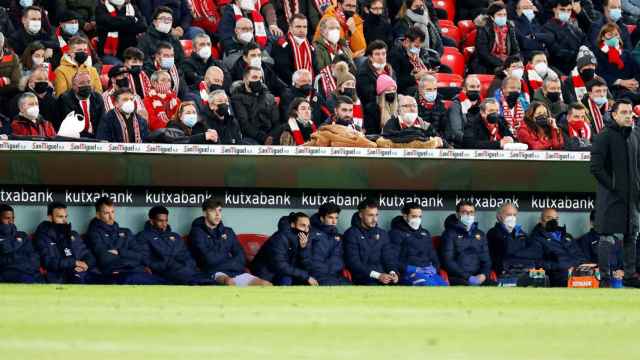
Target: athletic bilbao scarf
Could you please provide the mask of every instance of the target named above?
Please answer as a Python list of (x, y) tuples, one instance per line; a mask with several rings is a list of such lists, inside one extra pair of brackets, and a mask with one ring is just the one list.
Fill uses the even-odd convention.
[[(138, 81), (139, 79), (141, 85), (141, 89), (143, 93), (140, 97), (145, 98), (143, 97), (147, 97), (152, 87), (150, 80), (146, 73), (144, 71), (140, 71), (139, 75), (138, 76)], [(128, 75), (129, 83), (131, 87), (132, 92), (136, 95), (140, 95), (141, 94), (137, 94), (137, 90), (135, 84), (135, 79), (134, 79), (132, 74), (130, 72)]]
[(188, 0), (189, 7), (192, 11), (193, 17), (196, 20), (213, 17), (217, 20), (221, 17), (219, 17), (218, 9), (215, 5), (212, 0)]
[(363, 126), (363, 112), (361, 103), (359, 99), (358, 98), (355, 102), (354, 100), (353, 109), (353, 122), (358, 128), (362, 128)]
[(461, 105), (461, 109), (463, 114), (466, 115), (471, 107), (478, 104), (484, 100), (483, 96), (481, 94), (479, 100), (475, 102), (473, 102), (467, 98), (466, 92), (463, 91), (459, 93), (458, 99)]
[(499, 132), (499, 130), (498, 123), (494, 124), (490, 124), (486, 119), (482, 119), (483, 122), (485, 126), (489, 133), (490, 142), (491, 141), (499, 141), (502, 139), (502, 135)]
[[(114, 112), (116, 116), (120, 126), (122, 134), (122, 141), (125, 143), (129, 143), (129, 135), (127, 125), (124, 117), (121, 113), (119, 109), (115, 109)], [(140, 129), (136, 114), (131, 114), (131, 119), (133, 127), (134, 133), (134, 143), (141, 143), (142, 141)]]
[(204, 81), (200, 81), (198, 84), (199, 94), (201, 98), (201, 102), (204, 106), (208, 106), (209, 102), (208, 101), (208, 91), (207, 93), (208, 88), (205, 82)]
[(581, 121), (569, 121), (569, 127), (568, 131), (570, 137), (575, 138), (580, 138), (590, 140), (591, 138), (591, 130), (585, 121), (579, 120)]
[(62, 35), (61, 25), (56, 28), (55, 33), (60, 49), (63, 54), (67, 53), (69, 48), (68, 45), (64, 39)]
[(572, 70), (571, 74), (572, 84), (578, 101), (582, 101), (582, 100), (587, 93), (587, 90), (583, 80), (580, 75), (577, 69), (577, 67), (576, 67)]
[[(116, 56), (119, 44), (119, 33), (116, 31), (112, 32), (108, 32), (104, 45), (103, 51), (105, 55)], [(107, 0), (104, 3), (104, 4), (108, 12), (111, 17), (117, 17), (117, 9)], [(135, 12), (132, 4), (128, 2), (125, 6), (125, 16), (130, 17), (135, 16)]]
[[(414, 72), (418, 73), (425, 70), (429, 70), (427, 68), (418, 54), (415, 55), (410, 53), (409, 52), (408, 57), (409, 61), (411, 64), (413, 68)], [(419, 82), (417, 78), (415, 82)]]
[(294, 15), (300, 13), (300, 5), (298, 0), (282, 0), (282, 3), (284, 10), (286, 21), (289, 24), (291, 20)]
[(524, 117), (524, 110), (521, 103), (519, 98), (515, 106), (512, 110), (509, 106), (504, 95), (500, 89), (500, 98), (502, 114), (506, 121), (511, 131), (514, 136), (521, 125)]
[[(180, 77), (178, 73), (176, 65), (175, 64), (168, 70), (167, 70), (171, 78), (173, 87), (172, 86), (172, 90), (176, 93), (178, 93), (179, 88), (180, 84)], [(156, 62), (156, 70), (165, 70), (160, 67), (159, 63)]]
[(538, 89), (543, 86), (543, 81), (542, 77), (538, 74), (533, 65), (529, 64), (525, 68), (527, 72), (528, 85), (530, 92), (528, 93), (532, 94)]
[[(589, 108), (593, 118), (596, 131), (596, 133), (600, 133), (604, 127), (603, 117), (603, 113), (595, 102), (594, 103), (590, 97), (588, 101)], [(604, 104), (604, 112), (606, 113), (609, 109), (608, 102)]]
[(608, 62), (616, 66), (619, 70), (623, 70), (625, 66), (623, 61), (622, 61), (620, 49), (616, 47), (610, 47), (602, 42), (601, 42), (600, 46), (600, 50), (608, 56)]
[[(266, 30), (263, 17), (260, 13), (260, 2), (256, 1), (255, 9), (249, 12), (249, 19), (253, 22), (254, 28), (254, 34), (255, 40), (263, 49), (267, 44), (267, 37)], [(236, 5), (232, 3), (232, 8), (234, 12), (236, 22), (240, 19), (244, 17), (241, 9)]]
[(334, 92), (337, 87), (336, 80), (334, 77), (330, 66), (327, 66), (320, 71), (320, 75), (323, 87), (325, 97), (327, 97), (333, 92)]
[[(297, 120), (293, 118), (289, 118), (288, 123), (290, 129), (296, 145), (301, 145), (305, 143), (306, 142), (304, 139), (304, 135), (300, 129)], [(311, 123), (311, 134), (316, 132), (317, 130), (316, 126), (312, 121)]]
[(313, 78), (313, 64), (312, 59), (311, 46), (306, 38), (299, 44), (296, 41), (294, 37), (290, 32), (287, 35), (289, 45), (291, 46), (292, 51), (294, 60), (295, 70), (305, 69), (311, 72)]
[(497, 56), (502, 62), (506, 59), (508, 55), (507, 46), (507, 37), (509, 29), (508, 26), (498, 26), (494, 25), (495, 38), (494, 45), (492, 51), (492, 55)]

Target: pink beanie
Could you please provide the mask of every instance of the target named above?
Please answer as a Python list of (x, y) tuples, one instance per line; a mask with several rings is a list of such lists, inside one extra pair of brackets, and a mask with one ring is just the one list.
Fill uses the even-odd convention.
[(390, 89), (395, 88), (397, 89), (397, 85), (395, 81), (389, 76), (385, 74), (381, 74), (377, 79), (377, 82), (376, 87), (377, 95), (380, 95), (386, 91)]

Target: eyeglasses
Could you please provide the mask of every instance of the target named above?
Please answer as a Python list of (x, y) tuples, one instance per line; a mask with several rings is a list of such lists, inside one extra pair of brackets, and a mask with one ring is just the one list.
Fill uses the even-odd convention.
[(173, 20), (172, 17), (158, 17), (157, 20), (164, 23), (172, 23)]

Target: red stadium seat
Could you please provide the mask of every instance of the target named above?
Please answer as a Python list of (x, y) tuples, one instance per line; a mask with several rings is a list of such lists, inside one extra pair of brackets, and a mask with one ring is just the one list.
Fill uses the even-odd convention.
[(101, 84), (104, 90), (108, 89), (109, 87), (109, 78), (108, 74), (109, 70), (113, 67), (113, 65), (105, 64), (103, 64), (101, 70), (99, 78), (100, 78)]
[(462, 37), (462, 47), (469, 47), (477, 45), (476, 44), (477, 32), (476, 28), (470, 32)]
[(441, 237), (436, 235), (437, 236), (432, 236), (432, 241), (434, 249), (437, 251), (439, 250), (441, 243)]
[(269, 237), (265, 235), (259, 234), (238, 234), (237, 237), (244, 250), (247, 261), (249, 264), (257, 254), (263, 244), (267, 241)]
[(456, 5), (455, 0), (438, 0), (433, 3), (435, 9), (439, 9), (447, 12), (447, 19), (452, 22), (454, 21), (455, 17), (455, 13)]
[(448, 66), (452, 72), (461, 76), (464, 76), (465, 70), (465, 60), (463, 55), (459, 53), (455, 54), (451, 53), (449, 54), (443, 54), (440, 60), (441, 64)]
[(449, 54), (461, 54), (460, 50), (458, 48), (454, 47), (445, 46), (444, 48), (443, 46), (443, 53), (444, 55)]
[(443, 20), (438, 20), (438, 26), (441, 28), (447, 26), (456, 26), (453, 22), (447, 19), (441, 19)]
[(437, 73), (435, 75), (438, 81), (438, 85), (437, 83), (438, 88), (445, 87), (462, 87), (463, 81), (464, 80), (461, 76), (457, 74)]
[(459, 29), (456, 26), (452, 25), (447, 25), (445, 26), (441, 26), (440, 28), (442, 36), (443, 36), (447, 37), (455, 42), (456, 46), (459, 46), (462, 39)]
[(473, 20), (460, 20), (457, 25), (457, 26), (460, 31), (461, 35), (463, 39), (474, 30), (476, 30), (476, 26)]
[(634, 33), (637, 27), (637, 25), (635, 24), (626, 24), (626, 28), (627, 28), (629, 34), (630, 34)]
[(490, 74), (476, 74), (481, 83), (481, 96), (486, 98), (488, 90), (495, 76)]
[(192, 40), (180, 40), (180, 42), (184, 51), (185, 58), (186, 57), (192, 56), (191, 55), (193, 51), (193, 47)]

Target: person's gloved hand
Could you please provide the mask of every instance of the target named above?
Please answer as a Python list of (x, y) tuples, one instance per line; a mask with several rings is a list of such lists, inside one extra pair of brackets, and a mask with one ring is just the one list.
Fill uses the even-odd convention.
[(434, 266), (429, 266), (424, 269), (425, 273), (429, 275), (434, 275), (438, 272), (437, 271)]
[(470, 276), (468, 279), (468, 281), (469, 285), (474, 286), (479, 286), (481, 284), (480, 279), (476, 276)]

